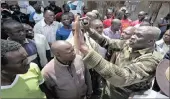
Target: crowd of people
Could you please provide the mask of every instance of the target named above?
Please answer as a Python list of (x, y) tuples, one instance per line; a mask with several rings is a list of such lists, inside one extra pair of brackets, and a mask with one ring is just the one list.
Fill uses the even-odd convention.
[[(49, 5), (44, 8), (36, 1), (29, 1), (29, 5), (26, 13), (21, 13), (19, 5), (9, 5), (6, 3), (1, 3), (1, 81), (1, 98), (33, 98), (38, 99), (42, 98), (53, 99), (126, 99), (136, 97), (136, 95), (142, 95), (149, 90), (155, 92), (164, 98), (168, 98), (169, 96), (168, 88), (169, 80), (169, 75), (170, 45), (170, 13), (159, 21), (158, 25), (154, 27), (147, 13), (141, 10), (138, 14), (138, 20), (130, 20), (130, 12), (125, 6), (117, 10), (113, 8), (108, 8), (103, 18), (101, 16), (98, 10), (89, 11), (87, 5), (82, 7), (82, 13), (73, 14), (70, 10), (70, 5), (66, 3), (61, 8), (55, 5), (55, 1), (49, 1)], [(81, 39), (77, 39), (80, 45), (78, 49), (80, 53), (76, 53), (77, 46), (75, 43), (75, 34), (77, 33), (76, 20), (77, 16), (81, 18), (77, 21), (81, 24), (78, 29), (81, 34)], [(161, 78), (167, 78), (162, 80), (158, 80)], [(160, 76), (159, 72), (163, 72)], [(156, 98), (154, 96), (149, 98)]]

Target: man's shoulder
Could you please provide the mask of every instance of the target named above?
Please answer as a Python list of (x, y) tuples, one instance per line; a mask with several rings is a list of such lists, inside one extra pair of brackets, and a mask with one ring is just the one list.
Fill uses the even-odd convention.
[(42, 21), (45, 19), (41, 19), (40, 21), (36, 23), (34, 27), (41, 27), (42, 25)]
[(159, 45), (164, 43), (163, 39), (156, 41), (156, 45)]
[(39, 38), (45, 40), (47, 38), (43, 35), (38, 33), (35, 33), (34, 36), (35, 38)]
[(50, 72), (54, 70), (54, 59), (53, 59), (48, 63), (46, 64), (42, 70), (43, 74), (44, 72), (45, 74)]
[(157, 64), (160, 62), (163, 57), (162, 56), (159, 52), (155, 51), (151, 52), (153, 53), (147, 53), (140, 56), (139, 56), (137, 60), (142, 61), (149, 61), (147, 62), (151, 61), (149, 62), (155, 62)]

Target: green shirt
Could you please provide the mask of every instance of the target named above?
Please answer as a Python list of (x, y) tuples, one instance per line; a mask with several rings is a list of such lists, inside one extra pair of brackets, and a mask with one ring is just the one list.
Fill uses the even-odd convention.
[(22, 99), (27, 98), (34, 98), (36, 99), (41, 98), (45, 98), (45, 94), (40, 90), (39, 85), (43, 83), (44, 81), (40, 71), (37, 65), (33, 63), (32, 64), (31, 62), (30, 67), (27, 73), (25, 74), (20, 74), (16, 75), (16, 77), (12, 84), (11, 85), (1, 86), (1, 98), (24, 98)]

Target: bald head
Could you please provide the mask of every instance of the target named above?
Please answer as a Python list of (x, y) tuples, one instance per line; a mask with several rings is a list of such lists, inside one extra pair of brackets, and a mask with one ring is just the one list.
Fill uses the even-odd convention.
[(60, 40), (57, 41), (52, 43), (51, 48), (52, 52), (59, 52), (67, 50), (65, 49), (72, 46), (69, 42)]
[(125, 40), (130, 39), (131, 36), (133, 35), (136, 28), (131, 26), (128, 27), (124, 29), (122, 34), (121, 35), (121, 39)]
[(111, 23), (114, 24), (118, 24), (122, 22), (118, 19), (113, 19)]
[(121, 25), (121, 21), (118, 19), (113, 19), (111, 23), (112, 24), (111, 27), (112, 31), (118, 31), (120, 29)]
[(141, 26), (142, 29), (145, 29), (146, 27), (146, 29), (145, 33), (151, 36), (152, 37), (148, 37), (151, 39), (156, 40), (154, 41), (158, 40), (159, 36), (161, 32), (161, 31), (158, 27), (152, 26)]
[(141, 26), (137, 28), (136, 27), (134, 35), (132, 35), (129, 41), (130, 47), (132, 47), (134, 49), (139, 50), (148, 48), (152, 48), (153, 50), (156, 41), (157, 41), (161, 32), (159, 28), (150, 26)]
[(145, 17), (146, 13), (147, 12), (141, 11), (140, 11), (138, 15), (138, 17), (139, 21), (143, 21)]
[(66, 41), (59, 40), (57, 41), (52, 43), (51, 48), (52, 53), (56, 56), (55, 57), (63, 63), (65, 63), (72, 62), (75, 58), (76, 54), (75, 54), (73, 46), (68, 42)]
[(97, 15), (97, 17), (99, 17), (99, 13), (98, 10), (93, 10), (91, 11)]
[(95, 29), (99, 34), (102, 34), (103, 32), (103, 26), (104, 28), (102, 21), (98, 19), (96, 19), (92, 21), (91, 24), (91, 28)]
[(91, 12), (87, 12), (86, 15), (87, 16), (90, 18), (91, 18), (91, 20), (97, 19), (97, 15), (95, 13)]
[(97, 24), (103, 24), (101, 20), (97, 19), (96, 19), (92, 21), (91, 24), (92, 27)]
[(119, 10), (119, 11), (116, 12), (115, 15), (116, 18), (121, 20), (123, 18), (124, 12)]

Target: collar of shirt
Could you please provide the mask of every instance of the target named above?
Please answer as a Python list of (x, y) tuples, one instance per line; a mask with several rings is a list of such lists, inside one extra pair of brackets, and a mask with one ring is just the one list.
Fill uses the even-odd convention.
[[(28, 39), (26, 38), (25, 37), (24, 44), (29, 43)], [(9, 38), (8, 36), (7, 40), (11, 40), (10, 36)]]
[(157, 44), (157, 45), (162, 48), (165, 44), (167, 46), (170, 47), (170, 45), (168, 45), (164, 42), (163, 38), (155, 43)]
[[(41, 23), (43, 27), (47, 26), (49, 24), (46, 24), (44, 18)], [(52, 24), (49, 25), (52, 26), (50, 25), (55, 25), (54, 20)]]
[(56, 58), (55, 56), (54, 58), (55, 66), (68, 67), (71, 65), (66, 65), (62, 63), (57, 59)]
[(130, 47), (128, 46), (130, 45), (127, 45), (124, 50), (124, 54), (125, 58), (127, 58), (134, 57), (135, 55), (135, 57), (146, 54), (146, 53), (154, 51), (151, 49), (153, 48), (147, 48), (139, 50), (133, 51), (134, 50)]

